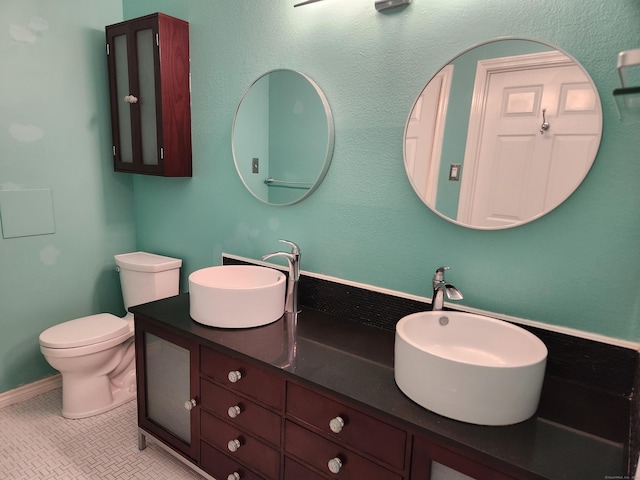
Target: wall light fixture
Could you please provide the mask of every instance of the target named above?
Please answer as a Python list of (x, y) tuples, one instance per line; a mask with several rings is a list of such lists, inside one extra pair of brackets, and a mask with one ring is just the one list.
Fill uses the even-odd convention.
[(375, 6), (376, 10), (380, 11), (393, 8), (399, 7), (411, 3), (411, 0), (375, 0)]
[(294, 4), (294, 7), (304, 6), (305, 5), (317, 2), (322, 0), (307, 0), (296, 4)]
[[(410, 4), (412, 0), (375, 0), (374, 4), (376, 9), (376, 10), (380, 11), (384, 10), (398, 7)], [(321, 1), (322, 0), (306, 0), (301, 2), (293, 5), (295, 7), (303, 6)]]

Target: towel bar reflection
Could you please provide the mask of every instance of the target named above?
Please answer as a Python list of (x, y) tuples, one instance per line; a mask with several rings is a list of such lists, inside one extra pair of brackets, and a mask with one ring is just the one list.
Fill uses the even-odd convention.
[(630, 115), (637, 118), (640, 113), (640, 49), (635, 49), (619, 52), (618, 57), (617, 68), (620, 79), (621, 88), (616, 88), (613, 92), (618, 116), (621, 120), (625, 116)]
[(280, 180), (274, 179), (273, 177), (269, 177), (264, 180), (264, 183), (268, 186), (289, 188), (304, 189), (310, 189), (313, 184), (308, 182), (300, 182)]

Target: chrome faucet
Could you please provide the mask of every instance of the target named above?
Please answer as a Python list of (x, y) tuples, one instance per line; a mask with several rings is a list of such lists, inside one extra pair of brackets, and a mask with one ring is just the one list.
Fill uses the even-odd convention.
[(298, 305), (298, 297), (297, 293), (300, 274), (299, 264), (300, 262), (300, 249), (295, 243), (287, 240), (278, 240), (281, 242), (290, 245), (292, 249), (290, 253), (280, 251), (267, 254), (262, 257), (262, 260), (266, 260), (273, 257), (279, 256), (283, 257), (288, 261), (289, 267), (289, 271), (285, 301), (285, 313), (297, 313), (300, 311)]
[(444, 272), (450, 269), (450, 267), (440, 267), (435, 271), (432, 282), (433, 286), (432, 305), (432, 310), (435, 311), (443, 310), (444, 296), (446, 293), (447, 298), (451, 300), (459, 300), (463, 299), (463, 296), (459, 290), (454, 286), (445, 282), (444, 276)]

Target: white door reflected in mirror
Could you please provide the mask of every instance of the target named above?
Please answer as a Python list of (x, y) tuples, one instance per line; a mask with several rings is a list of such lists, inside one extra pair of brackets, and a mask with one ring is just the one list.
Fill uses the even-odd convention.
[[(456, 224), (476, 229), (503, 229), (527, 223), (551, 211), (567, 199), (584, 180), (596, 156), (602, 133), (602, 114), (598, 92), (585, 70), (566, 54), (550, 46), (527, 40), (507, 39), (486, 43), (465, 52), (436, 74), (420, 95), (407, 121), (404, 146), (405, 167), (413, 188), (426, 205), (439, 215)], [(449, 175), (454, 165), (458, 176)], [(422, 139), (426, 132), (429, 142)]]

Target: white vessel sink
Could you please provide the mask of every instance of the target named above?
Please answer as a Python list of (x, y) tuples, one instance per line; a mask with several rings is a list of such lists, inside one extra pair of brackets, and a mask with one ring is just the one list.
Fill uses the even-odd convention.
[(531, 417), (537, 409), (546, 366), (547, 350), (543, 342), (530, 332), (506, 322), (470, 313), (441, 311), (411, 314), (401, 319), (396, 326), (395, 345), (395, 379), (398, 386), (408, 397), (423, 407), (446, 417), (479, 425), (508, 425), (523, 421)]
[(278, 270), (260, 266), (229, 265), (204, 268), (193, 272), (189, 277), (190, 305), (190, 315), (197, 322), (210, 326), (222, 328), (246, 328), (264, 325), (275, 321), (282, 317), (284, 309), (286, 275)]

